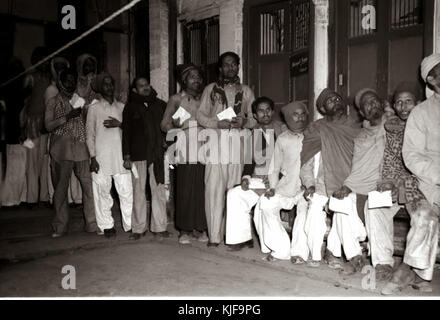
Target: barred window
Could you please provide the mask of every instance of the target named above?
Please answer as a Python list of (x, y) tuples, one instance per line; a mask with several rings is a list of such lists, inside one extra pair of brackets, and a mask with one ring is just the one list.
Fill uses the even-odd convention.
[(310, 13), (310, 1), (303, 1), (305, 2), (295, 3), (294, 6), (294, 22), (295, 26), (294, 31), (294, 51), (308, 48), (309, 44), (309, 35)]
[(263, 13), (260, 14), (260, 54), (263, 55), (280, 53), (285, 51), (285, 11), (284, 9), (280, 9), (273, 12)]
[(391, 13), (391, 29), (400, 29), (418, 25), (423, 23), (423, 0), (392, 0)]
[(204, 72), (205, 80), (208, 83), (215, 80), (216, 76), (216, 66), (219, 55), (219, 16), (214, 16), (214, 17), (185, 24), (185, 30), (184, 45), (185, 51), (184, 56), (185, 64), (190, 62), (201, 67)]

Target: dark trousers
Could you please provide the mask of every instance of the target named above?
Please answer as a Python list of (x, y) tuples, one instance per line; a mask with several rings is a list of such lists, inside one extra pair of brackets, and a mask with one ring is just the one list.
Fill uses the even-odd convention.
[(63, 233), (67, 231), (67, 226), (69, 218), (68, 193), (69, 182), (72, 174), (72, 169), (80, 182), (82, 190), (82, 192), (86, 227), (85, 228), (87, 232), (93, 232), (97, 231), (97, 227), (92, 189), (92, 180), (89, 165), (89, 160), (75, 162), (73, 161), (62, 161), (58, 162), (53, 160), (52, 163), (55, 175), (55, 179), (56, 183), (55, 187), (54, 198), (55, 216), (52, 223), (55, 233)]

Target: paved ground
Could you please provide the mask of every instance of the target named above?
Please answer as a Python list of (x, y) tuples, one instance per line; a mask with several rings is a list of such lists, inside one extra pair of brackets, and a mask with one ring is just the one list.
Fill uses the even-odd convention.
[[(128, 240), (128, 234), (123, 233), (118, 222), (118, 234), (116, 239), (108, 240), (101, 236), (83, 233), (81, 229), (81, 213), (73, 210), (69, 236), (53, 240), (49, 236), (50, 228), (42, 225), (50, 222), (52, 211), (45, 209), (29, 212), (22, 209), (6, 210), (2, 207), (0, 216), (0, 297), (85, 297), (96, 296), (101, 297), (122, 296), (171, 297), (229, 297), (233, 296), (248, 297), (371, 297), (380, 298), (379, 292), (384, 283), (377, 283), (377, 290), (363, 290), (362, 285), (362, 274), (352, 277), (345, 278), (324, 265), (316, 269), (293, 265), (287, 261), (271, 263), (265, 262), (257, 244), (255, 248), (233, 253), (227, 251), (224, 244), (217, 248), (207, 248), (206, 244), (193, 241), (191, 245), (186, 246), (178, 245), (176, 231), (172, 238), (160, 240), (150, 234), (136, 242)], [(67, 265), (74, 266), (76, 275), (76, 290), (66, 290), (62, 288), (63, 273), (62, 268)], [(436, 272), (436, 277), (433, 282), (434, 292), (425, 296), (440, 296), (440, 272)], [(421, 295), (409, 287), (398, 295), (400, 297)]]

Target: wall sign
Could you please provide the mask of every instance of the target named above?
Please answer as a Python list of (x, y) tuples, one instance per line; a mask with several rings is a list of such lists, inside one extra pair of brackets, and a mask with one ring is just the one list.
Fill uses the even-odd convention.
[(295, 77), (304, 74), (308, 72), (309, 54), (308, 52), (302, 52), (304, 53), (296, 54), (290, 57), (290, 69), (291, 77)]

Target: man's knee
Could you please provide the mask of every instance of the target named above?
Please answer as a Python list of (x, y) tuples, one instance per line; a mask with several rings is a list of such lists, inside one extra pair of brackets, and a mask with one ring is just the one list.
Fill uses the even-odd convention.
[(228, 199), (233, 198), (234, 198), (240, 193), (241, 187), (242, 186), (239, 186), (231, 188), (227, 191), (227, 197)]
[(430, 223), (433, 224), (438, 227), (438, 222), (439, 218), (433, 207), (428, 204), (423, 204), (419, 205), (416, 211), (413, 215), (412, 219), (415, 218), (417, 219), (417, 223), (422, 225)]

